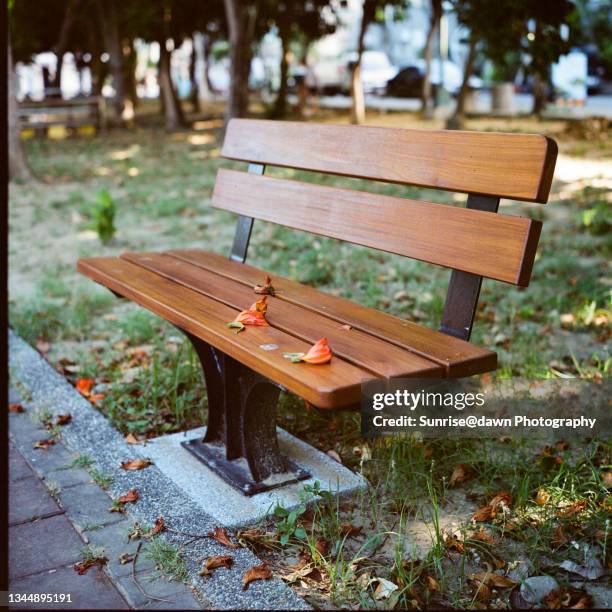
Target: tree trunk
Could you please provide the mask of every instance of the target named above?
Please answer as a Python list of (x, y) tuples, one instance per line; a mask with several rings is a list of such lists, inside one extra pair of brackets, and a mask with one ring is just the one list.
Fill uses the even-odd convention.
[(545, 108), (547, 100), (545, 82), (540, 73), (535, 73), (533, 76), (533, 102), (532, 113), (538, 117), (540, 117), (542, 112)]
[(137, 92), (136, 75), (137, 55), (134, 49), (132, 40), (126, 39), (123, 46), (123, 50), (127, 51), (124, 55), (123, 67), (125, 88), (126, 90), (126, 98), (132, 103), (132, 107), (135, 109), (139, 102)]
[(455, 110), (453, 114), (448, 120), (446, 125), (447, 129), (464, 129), (465, 117), (465, 105), (469, 87), (469, 80), (472, 74), (476, 57), (477, 43), (475, 39), (471, 37), (470, 41), (468, 54), (465, 65), (462, 84), (457, 97), (457, 101)]
[(47, 94), (45, 91), (45, 97), (58, 98), (62, 98), (61, 89), (61, 78), (63, 63), (63, 52), (59, 52), (56, 56), (57, 57), (56, 66), (55, 72), (53, 76), (49, 81), (49, 89), (51, 89), (51, 93)]
[(109, 65), (115, 91), (115, 96), (113, 102), (114, 115), (113, 120), (116, 126), (123, 127), (126, 96), (126, 86), (123, 65), (123, 56), (120, 39), (117, 14), (115, 0), (107, 0), (103, 6), (101, 0), (98, 0), (97, 5), (103, 32), (104, 41), (107, 53), (109, 54)]
[(52, 97), (61, 97), (61, 76), (63, 64), (63, 57), (68, 48), (71, 32), (74, 22), (81, 0), (71, 0), (67, 3), (57, 44), (53, 47), (53, 51), (57, 57), (56, 71), (50, 83), (50, 87), (55, 90)]
[(256, 14), (256, 8), (251, 4), (246, 5), (245, 0), (224, 0), (225, 9), (229, 34), (231, 67), (229, 97), (227, 105), (225, 118), (226, 122), (233, 117), (245, 117), (248, 111), (248, 101), (249, 95), (248, 84), (252, 54), (251, 47)]
[(281, 41), (282, 51), (280, 65), (280, 83), (272, 113), (272, 117), (277, 119), (284, 118), (287, 113), (288, 74), (289, 70), (289, 64), (288, 60), (290, 37), (290, 24), (286, 23), (279, 27), (279, 34)]
[(8, 136), (9, 179), (18, 179), (24, 181), (33, 179), (33, 177), (26, 160), (23, 144), (20, 135), (20, 125), (18, 115), (18, 104), (16, 96), (16, 75), (12, 60), (12, 50), (9, 40), (8, 47), (8, 52), (6, 60), (7, 64), (8, 98), (7, 102)]
[(202, 50), (203, 56), (204, 82), (208, 90), (211, 94), (215, 93), (215, 89), (211, 81), (210, 74), (210, 59), (212, 48), (212, 38), (208, 35), (203, 35), (203, 43)]
[(184, 128), (186, 124), (180, 103), (172, 82), (171, 75), (171, 53), (167, 50), (166, 43), (166, 39), (159, 40), (160, 50), (160, 55), (158, 67), (158, 77), (160, 88), (160, 92), (163, 104), (166, 130), (170, 131)]
[(351, 71), (351, 80), (350, 85), (352, 102), (351, 111), (351, 122), (354, 124), (363, 124), (365, 121), (365, 98), (361, 76), (361, 60), (364, 49), (364, 45), (365, 33), (375, 14), (375, 7), (372, 0), (363, 0), (362, 18), (359, 35), (357, 49), (357, 59)]
[(433, 102), (431, 82), (431, 64), (433, 52), (433, 47), (436, 29), (438, 29), (442, 12), (442, 5), (441, 0), (431, 0), (431, 17), (424, 50), (425, 68), (425, 72), (423, 77), (421, 97), (421, 111), (426, 117), (431, 117), (433, 110)]
[(193, 35), (191, 39), (192, 47), (189, 67), (190, 89), (190, 101), (193, 113), (200, 113), (199, 94), (199, 89), (196, 74), (197, 57), (195, 37)]

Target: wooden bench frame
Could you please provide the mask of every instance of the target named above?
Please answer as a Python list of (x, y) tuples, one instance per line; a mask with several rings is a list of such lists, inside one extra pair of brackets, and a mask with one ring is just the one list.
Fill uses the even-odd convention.
[[(355, 346), (369, 347), (368, 341), (391, 354), (375, 363), (377, 376), (459, 377), (496, 369), (496, 354), (469, 344), (483, 276), (526, 287), (529, 282), (542, 223), (527, 218), (497, 215), (500, 197), (543, 203), (548, 199), (557, 152), (555, 141), (535, 135), (409, 130), (234, 119), (229, 123), (222, 154), (227, 158), (249, 162), (247, 173), (222, 168), (218, 174), (212, 201), (215, 207), (239, 214), (229, 261), (201, 251), (171, 251), (160, 254), (125, 254), (118, 258), (92, 258), (78, 261), (77, 269), (122, 297), (128, 297), (176, 325), (191, 342), (201, 362), (208, 394), (209, 420), (204, 439), (184, 443), (185, 448), (246, 496), (309, 477), (308, 473), (278, 452), (275, 413), (280, 388), (286, 388), (322, 408), (351, 408), (359, 402), (357, 386), (342, 379), (374, 378), (372, 361), (355, 354)], [(349, 319), (347, 302), (276, 276), (274, 280), (284, 290), (274, 300), (271, 311), (279, 313), (271, 328), (253, 328), (237, 337), (223, 329), (220, 318), (231, 314), (261, 271), (245, 264), (255, 218), (396, 253), (452, 268), (440, 333), (351, 303)], [(263, 176), (267, 165), (277, 166), (468, 193), (466, 208), (431, 203)], [(290, 366), (256, 351), (261, 341), (282, 343), (292, 331), (287, 324), (298, 312), (334, 333), (339, 363), (322, 366)], [(352, 341), (343, 346), (337, 322), (347, 322), (356, 329)], [(312, 332), (301, 328), (294, 341), (312, 340)]]

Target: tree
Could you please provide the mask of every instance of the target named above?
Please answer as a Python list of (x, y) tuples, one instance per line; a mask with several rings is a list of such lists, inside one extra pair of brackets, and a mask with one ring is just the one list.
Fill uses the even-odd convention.
[(351, 122), (358, 124), (364, 123), (365, 119), (365, 99), (361, 75), (361, 61), (363, 53), (365, 49), (365, 37), (368, 27), (374, 22), (384, 22), (385, 12), (385, 7), (389, 6), (394, 8), (395, 14), (395, 18), (398, 19), (403, 15), (403, 9), (409, 4), (409, 0), (363, 0), (362, 9), (362, 17), (358, 37), (356, 59), (351, 65), (350, 88), (352, 101), (351, 112)]
[(16, 77), (12, 57), (11, 41), (9, 37), (8, 44), (7, 64), (8, 100), (8, 142), (9, 164), (9, 179), (30, 180), (33, 178), (26, 160), (23, 144), (20, 135), (20, 126), (18, 114), (18, 105), (16, 95)]
[(269, 18), (270, 23), (276, 25), (281, 44), (280, 77), (279, 88), (271, 114), (275, 118), (285, 117), (287, 110), (287, 102), (290, 46), (292, 42), (301, 45), (301, 56), (305, 63), (310, 45), (319, 38), (334, 31), (337, 25), (336, 17), (330, 0), (312, 0), (308, 2), (301, 0), (286, 0), (282, 2), (271, 0), (264, 4), (264, 18)]
[(430, 0), (431, 8), (430, 21), (424, 49), (425, 69), (422, 85), (421, 100), (421, 110), (425, 115), (429, 116), (433, 109), (433, 103), (431, 81), (431, 63), (432, 59), (435, 33), (439, 28), (442, 12), (442, 0)]
[(527, 24), (533, 24), (533, 28), (525, 39), (525, 48), (531, 59), (526, 69), (533, 76), (533, 88), (534, 100), (532, 112), (538, 116), (545, 107), (550, 76), (550, 67), (563, 54), (568, 52), (570, 48), (569, 40), (563, 38), (561, 34), (561, 25), (565, 24), (574, 8), (572, 0), (540, 0), (533, 2), (523, 0)]
[(225, 9), (230, 45), (230, 81), (229, 96), (225, 116), (226, 122), (233, 117), (243, 117), (247, 115), (249, 94), (248, 86), (252, 53), (252, 46), (258, 13), (258, 4), (253, 0), (224, 0)]

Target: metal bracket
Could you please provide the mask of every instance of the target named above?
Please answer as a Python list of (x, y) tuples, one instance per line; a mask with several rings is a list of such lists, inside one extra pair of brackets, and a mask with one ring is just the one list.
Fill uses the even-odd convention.
[[(230, 257), (231, 260), (241, 263), (245, 262), (251, 235), (254, 218), (240, 215), (238, 219), (237, 225)], [(265, 164), (250, 163), (247, 171), (254, 174), (263, 175), (265, 170)]]
[[(469, 340), (478, 303), (482, 280), (481, 276), (454, 269), (451, 274), (440, 330), (444, 333), (465, 340)], [(496, 213), (498, 210), (500, 198), (496, 197), (474, 195), (470, 194), (467, 200), (466, 208), (481, 210)]]
[(204, 372), (208, 397), (208, 425), (204, 439), (183, 442), (182, 446), (232, 486), (248, 496), (309, 478), (310, 474), (279, 452), (276, 429), (276, 407), (280, 390), (274, 383), (191, 334), (184, 332), (196, 350)]

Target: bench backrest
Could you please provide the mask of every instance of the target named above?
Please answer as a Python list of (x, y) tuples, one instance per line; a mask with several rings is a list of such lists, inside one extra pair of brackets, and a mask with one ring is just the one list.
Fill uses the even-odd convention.
[[(482, 276), (522, 286), (528, 286), (542, 223), (528, 218), (496, 214), (500, 197), (544, 203), (547, 199), (553, 175), (557, 149), (555, 141), (540, 135), (398, 129), (255, 120), (234, 119), (229, 123), (222, 152), (224, 157), (250, 162), (249, 173), (225, 169), (219, 170), (213, 196), (213, 206), (241, 215), (232, 257), (244, 261), (253, 219), (259, 219), (407, 256), (453, 269), (441, 331), (461, 337), (469, 338)], [(466, 208), (263, 176), (265, 164), (459, 192), (469, 194)]]

